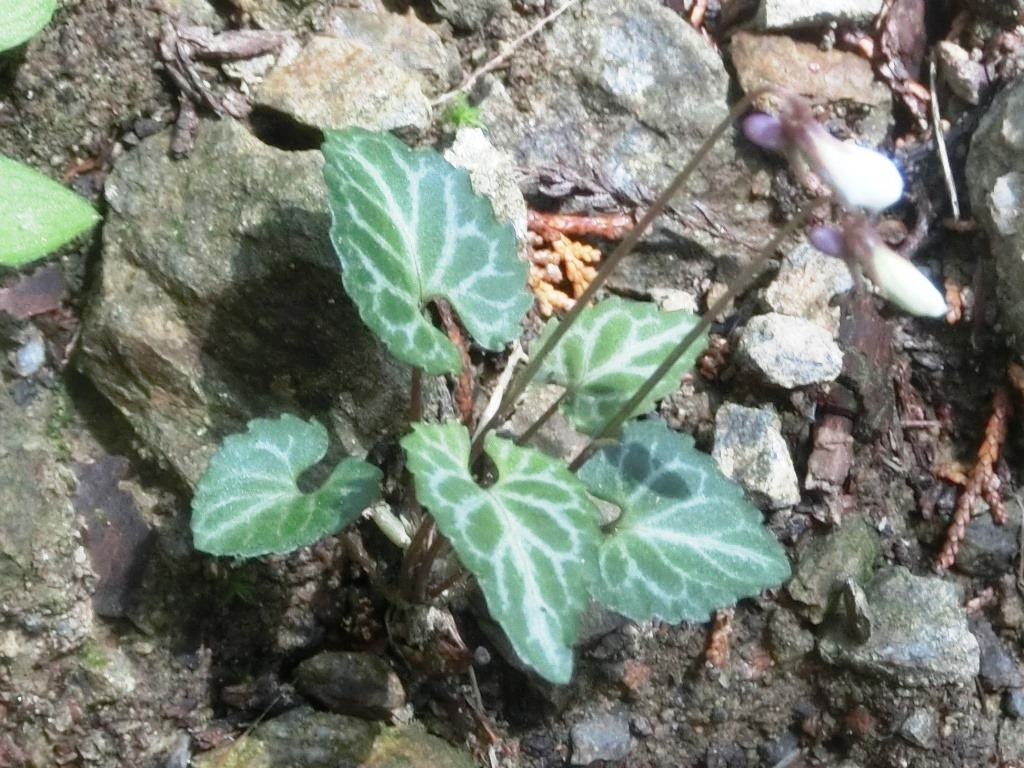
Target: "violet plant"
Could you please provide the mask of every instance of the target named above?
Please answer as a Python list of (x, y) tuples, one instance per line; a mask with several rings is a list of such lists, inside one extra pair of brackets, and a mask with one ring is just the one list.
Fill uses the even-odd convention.
[[(790, 575), (786, 554), (737, 485), (723, 476), (709, 457), (657, 418), (636, 419), (677, 386), (681, 374), (693, 367), (711, 321), (731, 298), (745, 289), (779, 244), (806, 219), (806, 214), (791, 221), (702, 318), (620, 298), (590, 303), (603, 282), (745, 105), (736, 108), (608, 259), (592, 285), (565, 318), (550, 321), (494, 412), (481, 417), (475, 436), (458, 420), (435, 424), (417, 418), (401, 442), (416, 495), (392, 509), (377, 503), (367, 514), (404, 552), (402, 571), (406, 600), (445, 600), (464, 567), (475, 578), (490, 611), (520, 659), (550, 682), (570, 680), (581, 612), (592, 599), (634, 620), (704, 621), (711, 612), (783, 582)], [(532, 304), (511, 226), (498, 222), (488, 201), (473, 192), (467, 173), (450, 165), (433, 150), (411, 150), (391, 135), (353, 128), (327, 132), (323, 148), (334, 247), (340, 259), (344, 286), (366, 323), (396, 356), (420, 375), (459, 375), (463, 366), (458, 348), (431, 322), (430, 303), (447, 302), (478, 346), (497, 352), (520, 335), (522, 319)], [(381, 471), (360, 458), (347, 458), (311, 493), (299, 489), (298, 477), (325, 456), (329, 436), (319, 423), (286, 416), (250, 421), (247, 432), (227, 438), (199, 483), (193, 501), (192, 531), (197, 549), (238, 558), (288, 552), (355, 523), (380, 496)], [(553, 381), (566, 389), (557, 406), (569, 423), (592, 441), (572, 462), (522, 444), (533, 428), (514, 441), (493, 431), (533, 380)], [(834, 159), (842, 155), (813, 128), (779, 124), (792, 156), (830, 183), (841, 185), (849, 169)], [(618, 512), (605, 522), (594, 499), (605, 500)], [(412, 413), (421, 412), (416, 385)], [(455, 557), (443, 557), (447, 541)], [(775, 130), (760, 117), (761, 130)]]
[(887, 246), (860, 209), (876, 214), (899, 201), (903, 193), (903, 178), (895, 164), (887, 157), (871, 149), (835, 139), (814, 118), (809, 105), (803, 99), (787, 93), (782, 99), (778, 117), (757, 112), (744, 119), (743, 127), (746, 137), (763, 148), (784, 152), (795, 174), (808, 186), (814, 186), (809, 174), (813, 174), (832, 189), (845, 209), (840, 228), (821, 227), (811, 231), (810, 240), (822, 252), (845, 259), (855, 274), (864, 273), (883, 297), (910, 314), (928, 317), (941, 317), (947, 313), (946, 301), (938, 290), (910, 261)]

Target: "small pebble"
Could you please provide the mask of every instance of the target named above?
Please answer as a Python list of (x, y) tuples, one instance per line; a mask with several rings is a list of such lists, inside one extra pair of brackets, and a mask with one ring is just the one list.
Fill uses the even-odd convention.
[(624, 711), (615, 710), (591, 715), (571, 728), (572, 754), (571, 764), (575, 766), (586, 766), (598, 760), (609, 761), (623, 760), (628, 756), (630, 749), (630, 733), (629, 720)]

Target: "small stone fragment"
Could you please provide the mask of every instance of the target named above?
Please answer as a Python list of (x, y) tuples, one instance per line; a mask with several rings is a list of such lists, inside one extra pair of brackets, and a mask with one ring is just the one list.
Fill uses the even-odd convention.
[(764, 301), (770, 311), (807, 319), (827, 329), (835, 336), (838, 332), (840, 315), (839, 308), (830, 304), (835, 297), (852, 289), (853, 281), (849, 269), (843, 260), (822, 253), (808, 243), (802, 243), (783, 259), (779, 272), (764, 292)]
[(1002, 525), (996, 525), (990, 514), (984, 514), (973, 520), (966, 528), (966, 534), (957, 552), (956, 569), (961, 573), (994, 581), (1012, 570), (1014, 561), (1018, 554), (1021, 529), (1021, 509), (1019, 505), (1010, 504), (1006, 506), (1008, 521)]
[(955, 95), (972, 105), (980, 104), (984, 94), (993, 84), (984, 63), (973, 60), (966, 50), (952, 41), (941, 40), (936, 43), (939, 62), (943, 78)]
[(804, 606), (803, 612), (812, 623), (818, 624), (823, 621), (836, 595), (843, 587), (847, 579), (851, 578), (860, 583), (868, 582), (874, 564), (881, 552), (878, 536), (874, 529), (861, 517), (846, 519), (843, 525), (824, 535), (800, 543), (793, 577), (787, 586), (787, 590), (793, 599)]
[(794, 505), (800, 500), (800, 490), (788, 446), (781, 433), (781, 423), (777, 415), (769, 411), (725, 403), (716, 414), (713, 456), (724, 474), (740, 483), (746, 490), (776, 509)]
[(1002, 707), (1005, 714), (1009, 717), (1017, 719), (1024, 718), (1024, 690), (1018, 688), (1005, 691), (1003, 698)]
[(512, 9), (509, 0), (430, 0), (431, 7), (438, 16), (449, 21), (457, 30), (471, 32), (479, 32), (495, 15), (506, 14)]
[(881, 569), (864, 589), (873, 614), (872, 632), (867, 642), (861, 643), (849, 637), (841, 627), (834, 627), (819, 641), (819, 653), (827, 663), (841, 665), (907, 687), (923, 687), (972, 682), (979, 669), (979, 643), (968, 627), (956, 585), (936, 577), (914, 576), (903, 566)]
[(971, 622), (971, 629), (979, 644), (980, 657), (979, 680), (983, 689), (989, 693), (1008, 689), (1018, 689), (1024, 686), (1024, 681), (1015, 661), (1005, 649), (988, 621), (979, 618)]
[(746, 365), (774, 384), (787, 389), (832, 381), (838, 376), (842, 368), (843, 355), (829, 332), (811, 321), (774, 313), (753, 317), (740, 333), (737, 349), (738, 356)]
[(406, 703), (405, 693), (400, 681), (388, 663), (380, 655), (354, 652), (323, 652), (300, 663), (295, 672), (295, 685), (300, 692), (334, 712), (378, 719), (389, 719)]
[(587, 766), (596, 761), (616, 761), (625, 759), (630, 753), (630, 742), (629, 719), (625, 712), (617, 709), (610, 712), (593, 714), (571, 728), (572, 754), (571, 764), (575, 766)]
[(939, 723), (938, 714), (930, 708), (919, 707), (913, 710), (900, 727), (899, 734), (913, 745), (926, 749), (933, 747), (938, 742), (939, 732)]

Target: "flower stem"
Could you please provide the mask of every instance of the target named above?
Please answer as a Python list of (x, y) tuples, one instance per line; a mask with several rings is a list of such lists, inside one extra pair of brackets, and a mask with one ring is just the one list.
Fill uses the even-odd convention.
[(799, 212), (783, 226), (775, 236), (745, 267), (724, 292), (636, 392), (630, 400), (617, 411), (570, 464), (570, 471), (576, 471), (597, 450), (600, 441), (614, 436), (624, 422), (644, 400), (665, 375), (697, 340), (705, 333), (715, 319), (728, 305), (731, 300), (746, 290), (766, 265), (782, 242), (805, 224), (814, 212), (828, 198), (817, 198), (803, 206)]
[(630, 254), (637, 243), (685, 184), (693, 173), (710, 152), (713, 146), (726, 131), (750, 106), (753, 101), (768, 89), (755, 89), (743, 96), (730, 111), (726, 118), (715, 127), (682, 169), (636, 224), (625, 236), (603, 264), (592, 282), (557, 326), (544, 346), (531, 354), (528, 364), (515, 375), (497, 411), (479, 430), (471, 451), (471, 456), (476, 459), (482, 448), (483, 434), (496, 423), (504, 418), (540, 369), (541, 365), (625, 257)]

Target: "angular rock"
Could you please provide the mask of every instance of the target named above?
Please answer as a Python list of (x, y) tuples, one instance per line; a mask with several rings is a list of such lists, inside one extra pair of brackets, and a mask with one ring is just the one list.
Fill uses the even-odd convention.
[(756, 498), (775, 509), (791, 506), (799, 502), (800, 494), (796, 473), (787, 444), (781, 433), (781, 423), (777, 415), (767, 410), (745, 407), (728, 403), (721, 406), (716, 414), (713, 456), (722, 472), (739, 483)]
[(883, 0), (806, 0), (802, 2), (793, 2), (793, 0), (762, 0), (754, 21), (760, 29), (777, 30), (808, 26), (821, 26), (836, 22), (850, 22), (856, 24), (867, 24), (877, 16), (883, 4)]
[(871, 634), (866, 642), (857, 642), (836, 626), (819, 641), (819, 653), (827, 663), (840, 665), (906, 687), (928, 687), (942, 685), (971, 683), (979, 670), (979, 647), (976, 638), (969, 630), (956, 585), (938, 578), (913, 576), (905, 567), (881, 569), (864, 589), (873, 614)]
[(256, 105), (273, 109), (285, 114), (302, 124), (324, 129), (358, 126), (371, 130), (396, 130), (411, 138), (418, 138), (430, 127), (431, 105), (422, 90), (419, 77), (395, 64), (389, 57), (359, 43), (327, 36), (315, 36), (292, 62), (270, 72), (253, 94)]
[(900, 735), (910, 743), (924, 749), (929, 749), (935, 746), (939, 738), (939, 714), (930, 708), (919, 707), (914, 709), (901, 725), (899, 731)]
[(570, 728), (570, 736), (572, 743), (572, 755), (570, 764), (576, 766), (587, 766), (597, 761), (623, 761), (630, 753), (630, 735), (628, 715), (624, 711), (616, 709), (612, 711), (592, 714)]
[(456, 51), (446, 46), (434, 28), (423, 22), (415, 15), (362, 10), (354, 8), (333, 8), (330, 13), (326, 26), (332, 36), (362, 45), (388, 58), (400, 68), (417, 74), (427, 96), (434, 96), (449, 89), (460, 75), (461, 65)]
[(509, 0), (430, 0), (431, 7), (438, 16), (449, 21), (453, 27), (462, 31), (478, 32), (495, 16), (509, 13), (512, 9)]
[(300, 663), (295, 672), (295, 686), (304, 695), (332, 711), (375, 719), (390, 719), (406, 704), (405, 692), (399, 679), (384, 658), (376, 654), (351, 652), (322, 652)]
[(951, 41), (941, 40), (936, 43), (936, 48), (943, 78), (955, 95), (972, 105), (979, 105), (983, 97), (992, 86), (992, 82), (985, 64), (972, 59), (968, 51)]
[(110, 208), (105, 224), (101, 281), (86, 313), (79, 364), (100, 391), (125, 415), (144, 445), (188, 483), (194, 484), (223, 436), (243, 429), (246, 419), (287, 411), (318, 415), (339, 437), (346, 451), (360, 453), (382, 435), (399, 431), (408, 390), (408, 374), (363, 325), (343, 290), (329, 234), (320, 152), (285, 152), (264, 145), (233, 121), (223, 120), (202, 127), (192, 156), (179, 162), (170, 159), (168, 134), (153, 136), (121, 159), (107, 180), (106, 193)]
[[(885, 138), (892, 119), (892, 97), (890, 91), (874, 77), (870, 62), (855, 53), (834, 49), (822, 50), (816, 45), (796, 41), (787, 36), (757, 35), (740, 32), (733, 37), (730, 49), (740, 85), (745, 93), (766, 86), (773, 86), (805, 97), (815, 104), (852, 104), (858, 113), (858, 128), (862, 136), (872, 144), (877, 144)], [(770, 94), (757, 100), (758, 104), (774, 104), (776, 97)]]
[(752, 317), (740, 333), (737, 348), (738, 357), (745, 365), (776, 385), (787, 389), (832, 381), (838, 376), (842, 368), (843, 354), (827, 330), (809, 320), (773, 313)]
[(982, 514), (967, 526), (965, 538), (961, 543), (957, 556), (956, 571), (990, 580), (996, 580), (1010, 571), (1019, 552), (1022, 518), (1020, 505), (1010, 504), (1007, 508), (1008, 521), (1002, 525), (996, 525), (990, 514)]
[(779, 271), (769, 286), (764, 290), (763, 299), (769, 311), (807, 319), (837, 335), (841, 311), (831, 303), (835, 297), (853, 289), (853, 280), (848, 267), (843, 260), (823, 254), (808, 243), (803, 243), (788, 254), (782, 261)]
[(861, 516), (845, 519), (843, 525), (827, 533), (800, 543), (794, 574), (786, 588), (792, 598), (803, 606), (802, 614), (815, 625), (822, 622), (847, 579), (852, 579), (859, 583), (867, 582), (881, 550), (877, 532)]
[(1006, 650), (990, 624), (985, 620), (980, 618), (971, 622), (971, 629), (978, 641), (980, 656), (979, 681), (985, 691), (992, 692), (1021, 688), (1024, 684), (1024, 679), (1014, 659)]
[(993, 99), (973, 136), (966, 166), (966, 177), (972, 208), (987, 233), (995, 266), (996, 297), (1000, 306), (1001, 324), (1018, 355), (1024, 354), (1024, 79), (1017, 79)]

